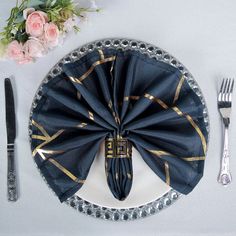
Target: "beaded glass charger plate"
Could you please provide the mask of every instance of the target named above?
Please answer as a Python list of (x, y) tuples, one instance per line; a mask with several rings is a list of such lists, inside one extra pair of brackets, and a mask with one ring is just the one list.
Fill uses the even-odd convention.
[[(70, 198), (66, 200), (66, 204), (82, 213), (101, 219), (117, 221), (126, 221), (141, 218), (155, 214), (174, 203), (181, 195), (181, 194), (164, 183), (146, 164), (138, 152), (133, 148), (133, 175), (134, 177), (131, 191), (128, 197), (123, 201), (119, 201), (113, 197), (108, 188), (104, 174), (104, 150), (102, 144), (101, 149), (92, 165), (87, 178), (82, 188)], [(30, 143), (32, 134), (31, 125), (33, 111), (42, 96), (42, 91), (45, 84), (56, 76), (61, 73), (63, 65), (77, 60), (84, 56), (84, 55), (93, 51), (106, 48), (124, 50), (135, 50), (150, 57), (176, 67), (184, 76), (189, 85), (200, 99), (204, 107), (204, 120), (208, 134), (209, 132), (209, 120), (206, 105), (200, 89), (193, 77), (185, 67), (175, 58), (165, 51), (153, 45), (135, 40), (125, 39), (103, 39), (87, 44), (73, 51), (60, 60), (50, 71), (42, 82), (36, 93), (32, 106), (30, 116), (29, 129)]]

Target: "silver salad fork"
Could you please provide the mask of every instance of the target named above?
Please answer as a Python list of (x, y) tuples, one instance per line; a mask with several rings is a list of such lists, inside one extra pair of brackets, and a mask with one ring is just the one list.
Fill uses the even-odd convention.
[(228, 79), (223, 79), (220, 90), (218, 96), (218, 108), (221, 115), (224, 126), (224, 143), (222, 156), (221, 163), (221, 167), (218, 179), (218, 182), (222, 184), (224, 186), (226, 186), (231, 183), (232, 179), (229, 168), (229, 136), (228, 132), (229, 130), (230, 118), (232, 103), (232, 95), (234, 83), (234, 79), (230, 79), (226, 78)]

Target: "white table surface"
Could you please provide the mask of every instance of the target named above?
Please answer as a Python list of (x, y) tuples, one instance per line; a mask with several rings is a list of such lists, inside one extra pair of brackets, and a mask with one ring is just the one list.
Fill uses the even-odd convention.
[[(236, 0), (197, 0), (177, 0), (151, 0), (147, 1), (135, 0), (101, 0), (97, 3), (105, 10), (100, 14), (90, 15), (89, 22), (84, 23), (80, 34), (70, 36), (61, 48), (56, 49), (44, 58), (39, 60), (34, 64), (19, 66), (12, 62), (0, 62), (0, 185), (0, 235), (34, 236), (89, 235), (210, 235), (236, 235), (236, 131), (236, 95), (231, 130), (231, 170), (235, 179), (228, 188), (223, 188), (216, 181), (220, 163), (221, 137), (221, 125), (216, 103), (216, 89), (222, 77), (236, 77)], [(52, 66), (68, 52), (90, 41), (109, 37), (125, 37), (139, 39), (156, 45), (166, 50), (180, 60), (191, 72), (199, 84), (207, 101), (211, 124), (210, 144), (205, 165), (205, 175), (193, 192), (182, 198), (173, 205), (156, 215), (143, 219), (130, 222), (113, 222), (96, 219), (77, 212), (64, 204), (60, 204), (41, 178), (33, 162), (28, 142), (28, 130), (27, 130), (29, 111), (34, 94), (41, 81)], [(7, 166), (6, 155), (6, 141), (3, 79), (11, 75), (15, 76), (14, 86), (16, 91), (16, 107), (18, 130), (16, 145), (17, 166), (19, 171), (20, 200), (13, 204), (6, 201), (6, 172)], [(0, 2), (1, 29), (9, 14), (10, 8), (14, 6), (15, 1), (11, 0)]]

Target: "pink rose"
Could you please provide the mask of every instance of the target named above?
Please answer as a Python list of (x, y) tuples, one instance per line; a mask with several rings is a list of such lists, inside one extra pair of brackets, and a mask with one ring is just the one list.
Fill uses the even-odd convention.
[(48, 46), (49, 47), (54, 47), (58, 45), (59, 41), (59, 30), (57, 26), (53, 23), (46, 23), (44, 27), (44, 38), (45, 42)]
[(48, 21), (48, 19), (47, 14), (41, 11), (34, 11), (27, 17), (26, 24), (26, 30), (27, 34), (28, 34), (34, 37), (38, 37), (42, 35), (44, 31), (44, 26)]
[(28, 40), (27, 40), (23, 47), (25, 55), (28, 57), (34, 58), (37, 57), (42, 57), (44, 52), (45, 52), (45, 49), (43, 45), (40, 41), (39, 39), (31, 38)]
[(18, 61), (23, 59), (24, 57), (23, 46), (17, 41), (16, 40), (12, 41), (7, 47), (6, 52), (7, 57), (11, 59), (16, 60)]
[(29, 15), (36, 10), (33, 8), (27, 8), (23, 10), (23, 16), (25, 20), (27, 19), (28, 15)]

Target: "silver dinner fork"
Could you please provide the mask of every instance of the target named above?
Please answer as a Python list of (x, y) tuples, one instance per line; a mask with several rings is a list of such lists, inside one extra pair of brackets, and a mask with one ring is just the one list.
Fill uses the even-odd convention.
[(218, 98), (218, 108), (221, 115), (224, 127), (224, 140), (223, 151), (222, 155), (220, 172), (218, 178), (218, 182), (222, 184), (224, 186), (226, 186), (231, 183), (232, 179), (231, 174), (229, 168), (229, 130), (230, 118), (232, 103), (232, 95), (234, 83), (234, 79), (230, 79), (226, 78), (228, 79), (223, 79), (219, 93)]

